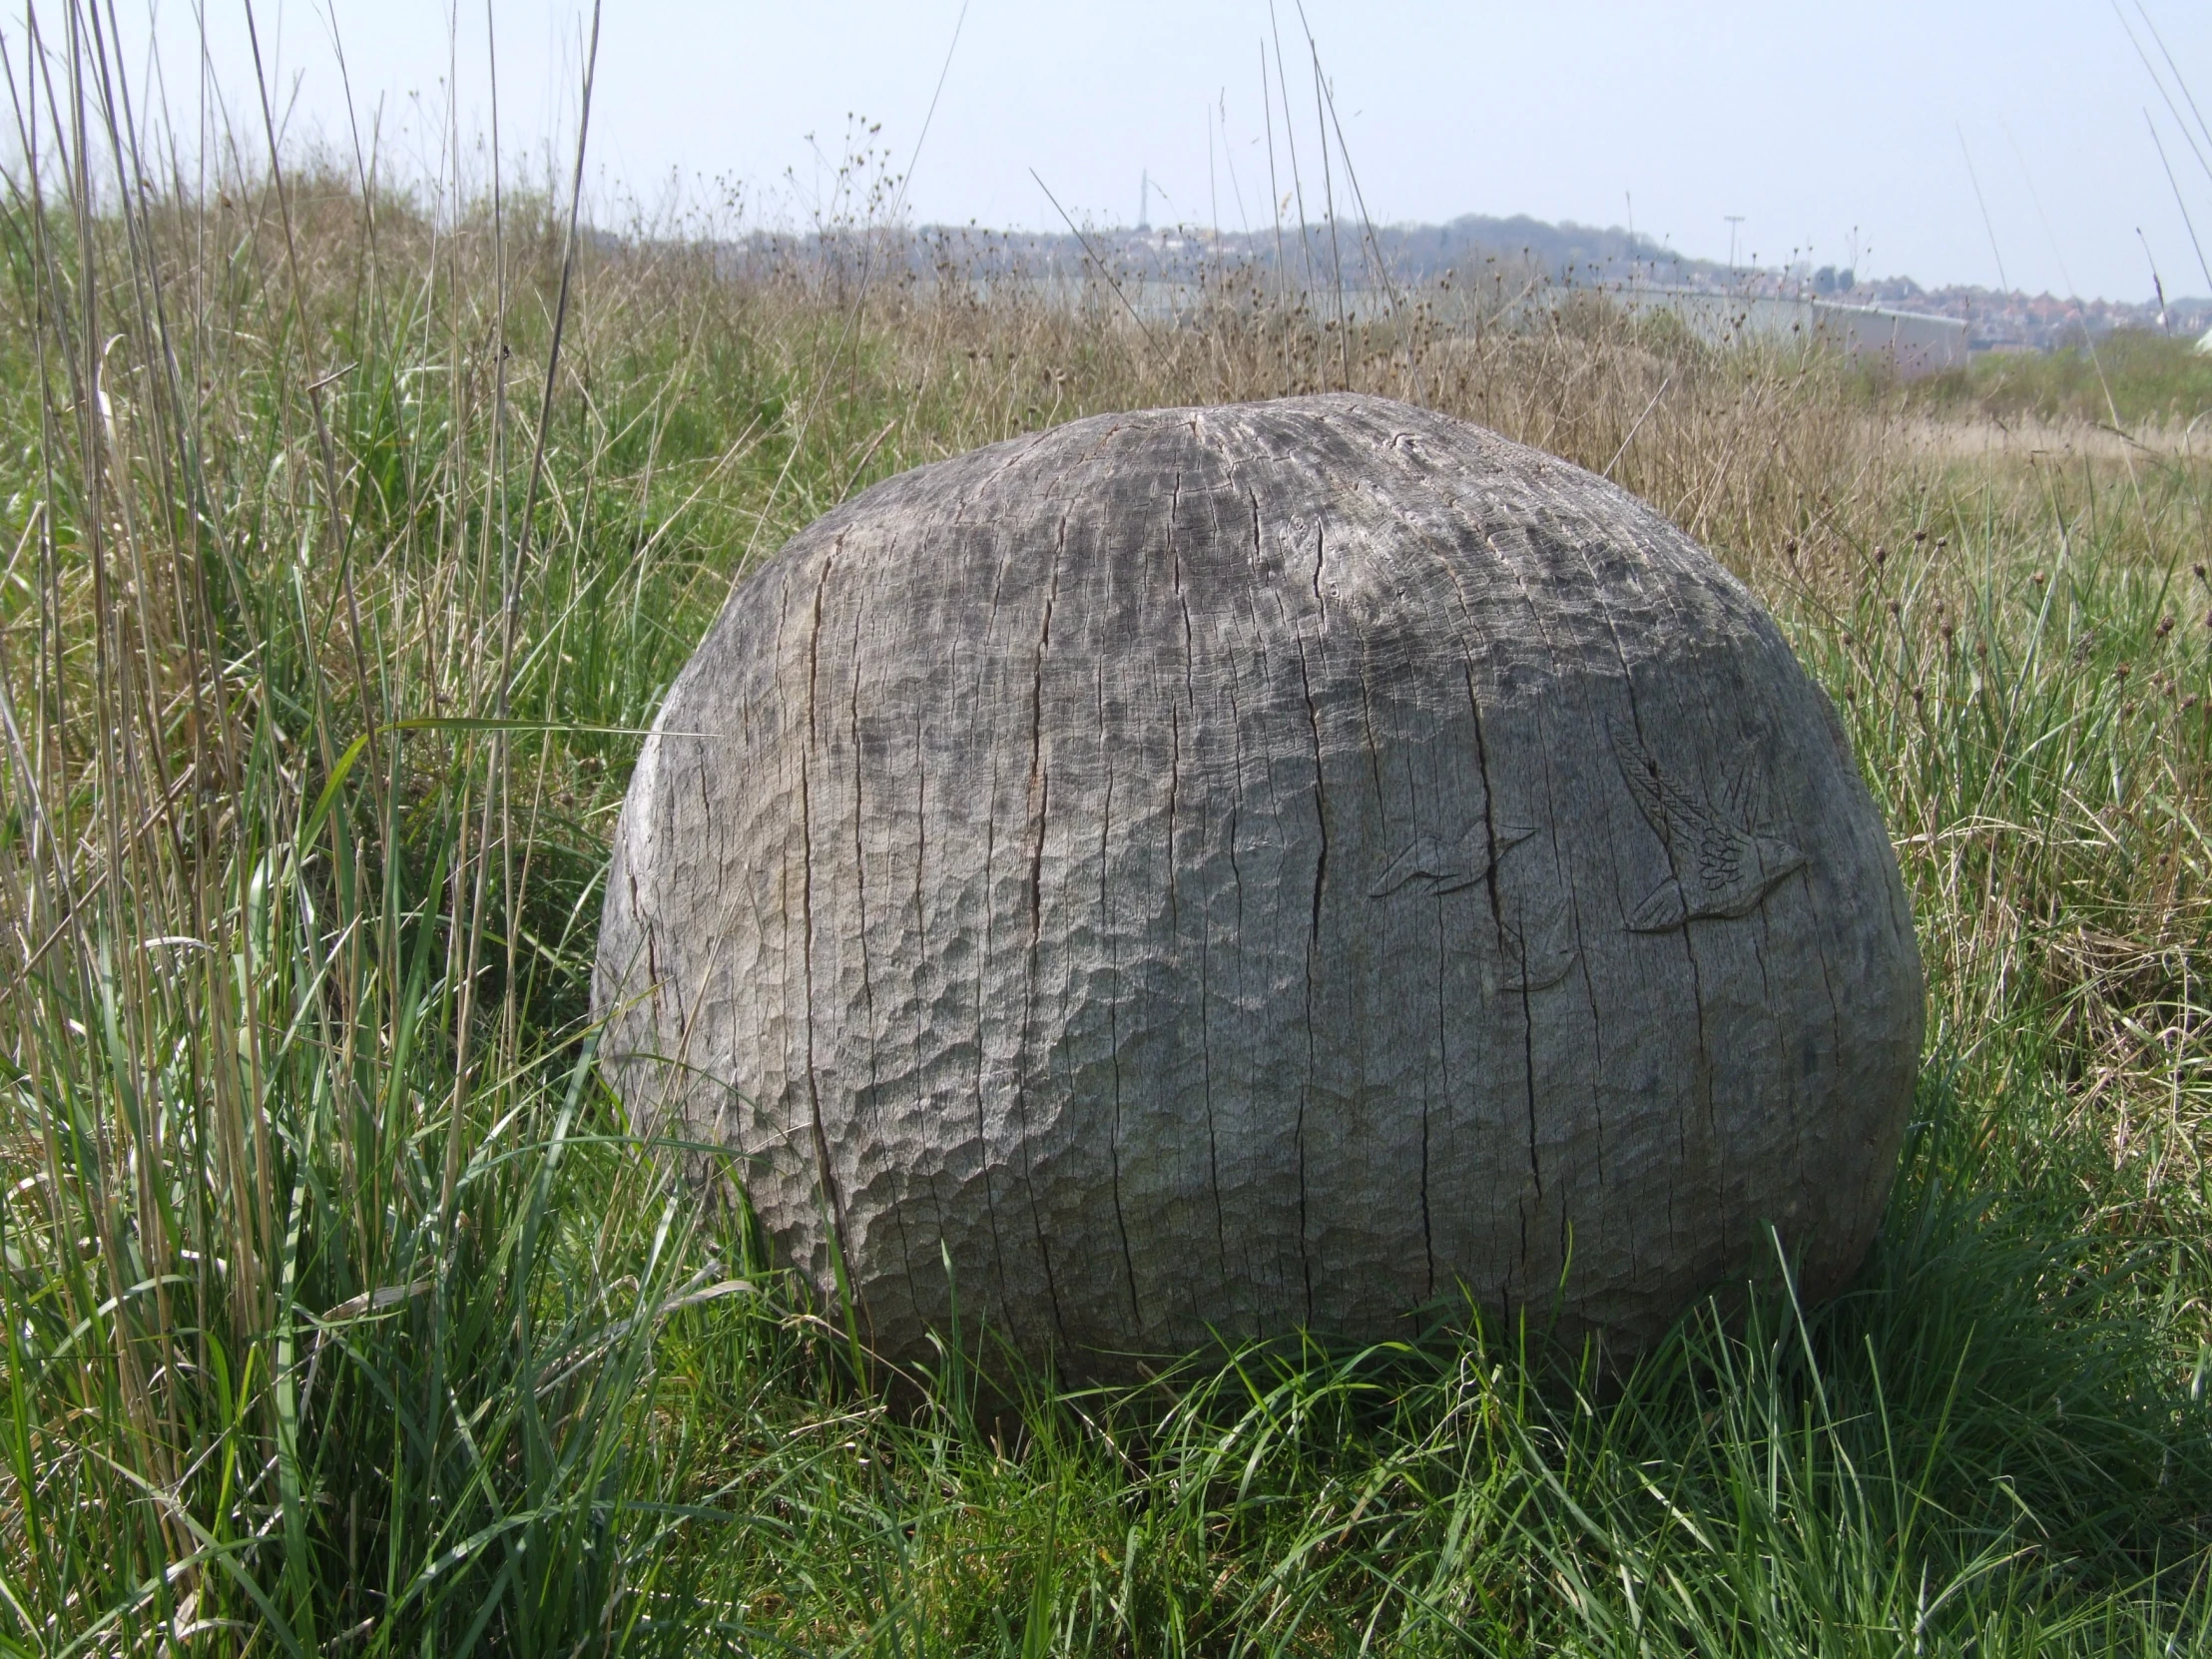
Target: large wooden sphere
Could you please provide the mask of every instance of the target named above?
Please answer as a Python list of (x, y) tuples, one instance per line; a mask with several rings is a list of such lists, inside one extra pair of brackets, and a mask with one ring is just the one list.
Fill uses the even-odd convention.
[(1815, 1297), (1855, 1271), (1891, 1184), (1923, 1036), (1923, 977), (1896, 857), (1833, 712), (1752, 595), (1679, 530), (1610, 482), (1474, 426), (1369, 396), (1101, 415), (893, 477), (819, 520), (743, 582), (673, 689), (640, 758), (617, 832), (595, 986), (613, 1075), (640, 1127), (724, 1145), (768, 1233), (827, 1298), (838, 1250), (868, 1338), (888, 1358), (917, 1357), (951, 1311), (1079, 1377), (1114, 1375), (1126, 1360), (1301, 1329), (1349, 1340), (1407, 1334), (1422, 1311), (1474, 1304), (1638, 1348), (1705, 1292), (1774, 1272), (1773, 1227)]

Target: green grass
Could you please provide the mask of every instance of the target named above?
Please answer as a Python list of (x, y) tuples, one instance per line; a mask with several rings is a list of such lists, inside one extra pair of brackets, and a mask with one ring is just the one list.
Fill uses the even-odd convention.
[[(86, 202), (50, 177), (0, 212), (0, 1651), (252, 1653), (2197, 1653), (2212, 1647), (2212, 1188), (2208, 1188), (2212, 591), (2205, 580), (2212, 470), (2179, 460), (1931, 459), (1826, 360), (1667, 347), (1594, 306), (1526, 331), (1375, 320), (1344, 345), (1298, 300), (1234, 307), (1160, 338), (1091, 311), (820, 280), (803, 264), (718, 275), (708, 251), (646, 238), (585, 244), (562, 309), (563, 213), (541, 200), (449, 223), (335, 177)], [(1469, 1317), (1422, 1348), (1204, 1356), (1139, 1390), (1076, 1393), (1019, 1374), (987, 1395), (960, 1363), (895, 1391), (779, 1270), (743, 1216), (700, 1219), (595, 1074), (587, 989), (606, 839), (639, 733), (744, 563), (875, 477), (1017, 431), (1101, 408), (1269, 394), (1344, 381), (1465, 414), (1615, 474), (1706, 540), (1763, 593), (1841, 709), (1900, 842), (1931, 973), (1931, 1049), (1898, 1188), (1866, 1271), (1826, 1307), (1770, 1297), (1732, 1328), (1701, 1307), (1625, 1380)]]
[(2088, 345), (2072, 345), (2048, 352), (1995, 352), (1977, 356), (1967, 368), (1947, 371), (1911, 387), (1911, 403), (1946, 414), (1977, 413), (1996, 420), (2078, 421), (2135, 428), (2149, 422), (2171, 429), (2187, 428), (2212, 410), (2212, 356), (2196, 352), (2194, 338), (2131, 329), (2115, 331)]

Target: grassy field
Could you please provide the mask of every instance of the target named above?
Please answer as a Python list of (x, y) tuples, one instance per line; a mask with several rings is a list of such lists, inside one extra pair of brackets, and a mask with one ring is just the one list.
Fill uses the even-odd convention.
[(2194, 337), (2177, 337), (2141, 330), (2117, 330), (2092, 344), (2073, 345), (2049, 352), (1989, 353), (1969, 365), (1934, 376), (1912, 389), (1913, 404), (1951, 417), (1974, 414), (1997, 421), (2077, 422), (2133, 429), (2148, 425), (2162, 432), (2196, 429), (2212, 411), (2212, 356), (2196, 351)]
[[(823, 259), (730, 269), (681, 239), (573, 237), (562, 191), (445, 203), (369, 189), (347, 168), (171, 179), (94, 97), (62, 109), (0, 214), (0, 1651), (31, 1653), (2027, 1653), (2212, 1651), (2212, 468), (2170, 457), (1949, 459), (1905, 435), (1930, 409), (1822, 359), (1709, 349), (1567, 302), (1538, 326), (1443, 328), (1418, 301), (1341, 329), (1329, 304), (1229, 273), (1193, 327), (1138, 327), (1105, 282), (1077, 309), (893, 276), (862, 229)], [(957, 1363), (896, 1409), (836, 1322), (806, 1306), (743, 1224), (701, 1226), (595, 1076), (586, 994), (605, 844), (641, 728), (741, 570), (829, 506), (895, 470), (1087, 412), (1344, 386), (1412, 398), (1614, 473), (1751, 580), (1837, 701), (1900, 845), (1930, 967), (1931, 1039), (1914, 1128), (1882, 1236), (1861, 1279), (1828, 1307), (1764, 1303), (1736, 1330), (1699, 1309), (1623, 1383), (1593, 1389), (1567, 1361), (1477, 1323), (1426, 1350), (1209, 1356), (1139, 1391), (1069, 1394), (1036, 1378), (988, 1409)]]

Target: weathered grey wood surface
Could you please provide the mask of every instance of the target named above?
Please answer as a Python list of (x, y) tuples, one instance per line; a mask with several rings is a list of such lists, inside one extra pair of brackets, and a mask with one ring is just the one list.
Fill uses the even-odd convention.
[(963, 1316), (1082, 1373), (1113, 1369), (1095, 1351), (1164, 1353), (1303, 1326), (1352, 1339), (1405, 1332), (1407, 1312), (1462, 1293), (1638, 1346), (1707, 1289), (1771, 1269), (1770, 1222), (1819, 1296), (1863, 1256), (1894, 1169), (1923, 1034), (1922, 970), (1894, 853), (1831, 709), (1750, 594), (1680, 532), (1614, 485), (1483, 430), (1383, 399), (1342, 396), (1097, 417), (894, 477), (814, 524), (739, 588), (672, 692), (638, 765), (617, 834), (596, 981), (615, 1078), (640, 1123), (728, 1144), (773, 1238), (827, 1293), (833, 1224), (873, 1342), (906, 1357), (948, 1313), (947, 1252)]

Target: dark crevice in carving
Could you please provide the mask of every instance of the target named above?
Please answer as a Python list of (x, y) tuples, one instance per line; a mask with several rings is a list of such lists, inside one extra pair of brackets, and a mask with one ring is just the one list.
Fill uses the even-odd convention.
[[(1292, 1151), (1298, 1200), (1298, 1250), (1300, 1282), (1307, 1322), (1312, 1323), (1314, 1304), (1309, 1227), (1310, 1212), (1305, 1130), (1308, 1109), (1312, 1102), (1318, 1058), (1313, 1037), (1313, 1005), (1317, 964), (1318, 929), (1326, 861), (1326, 802), (1320, 795), (1322, 757), (1317, 712), (1310, 693), (1304, 698), (1313, 739), (1317, 782), (1317, 824), (1323, 841), (1305, 955), (1306, 1066), (1295, 1109)], [(1306, 672), (1304, 636), (1296, 619), (1291, 615), (1281, 589), (1273, 584), (1265, 553), (1265, 540), (1257, 493), (1247, 491), (1253, 509), (1252, 530), (1255, 580), (1275, 602), (1277, 613), (1298, 652), (1302, 679)], [(1285, 820), (1285, 803), (1273, 788), (1275, 773), (1272, 764), (1263, 773), (1270, 786), (1268, 822), (1279, 827)], [(1256, 667), (1263, 696), (1269, 689), (1265, 630), (1256, 638)], [(1274, 891), (1278, 916), (1288, 883), (1280, 883)]]
[[(1479, 772), (1483, 785), (1484, 802), (1482, 819), (1489, 855), (1483, 881), (1490, 908), (1500, 964), (1504, 964), (1508, 949), (1498, 874), (1499, 832), (1486, 736), (1471, 659), (1461, 658)], [(1543, 1180), (1539, 1155), (1537, 1105), (1535, 1097), (1532, 1042), (1526, 990), (1521, 991), (1525, 1107), (1528, 1161), (1536, 1198), (1541, 1199)], [(1524, 1212), (1522, 1261), (1526, 1264)], [(1521, 977), (1525, 980), (1525, 958)]]
[[(1431, 1105), (1424, 1081), (1420, 1127), (1420, 1166), (1419, 1191), (1425, 1270), (1425, 1297), (1433, 1297), (1436, 1289), (1436, 1265), (1430, 1193)], [(1451, 1096), (1446, 984), (1446, 951), (1443, 904), (1435, 906), (1437, 926), (1436, 968), (1437, 1070), (1439, 1095), (1447, 1109)]]
[[(1245, 884), (1238, 850), (1242, 825), (1241, 805), (1245, 797), (1245, 773), (1244, 722), (1237, 691), (1235, 643), (1225, 641), (1222, 695), (1228, 706), (1227, 728), (1232, 767), (1225, 831), (1233, 911), (1230, 959), (1237, 973), (1230, 992), (1232, 1009), (1243, 1007), (1247, 958), (1244, 939), (1245, 913)], [(1225, 1287), (1233, 1283), (1227, 1274), (1226, 1225), (1226, 1197), (1221, 1186), (1216, 1162), (1216, 1190), (1217, 1227), (1222, 1239)], [(1245, 1064), (1241, 1088), (1233, 1088), (1233, 1098), (1241, 1098), (1245, 1104), (1248, 1125), (1252, 1098), (1250, 1067), (1252, 1058), (1248, 1048), (1241, 1056)], [(1229, 1053), (1238, 1058), (1239, 1046), (1233, 1041)], [(1211, 1096), (1211, 1056), (1209, 1051), (1209, 1100)], [(1245, 1260), (1253, 1259), (1248, 1245)]]
[[(1694, 1085), (1709, 1131), (1713, 1124), (1712, 1069), (1710, 1042), (1700, 970), (1691, 928), (1685, 923), (1680, 929), (1689, 976), (1697, 1041)], [(1640, 748), (1648, 755), (1648, 744), (1634, 679), (1610, 604), (1601, 602), (1600, 609), (1621, 670), (1623, 692), (1629, 707), (1630, 725)], [(1678, 883), (1681, 875), (1670, 838), (1661, 836), (1670, 874)], [(1677, 1140), (1683, 1173), (1694, 1180), (1696, 1174), (1686, 1140)], [(1721, 1231), (1723, 1260), (1728, 1250), (1725, 1206), (1716, 1204), (1714, 1208)], [(1677, 1182), (1666, 1185), (1671, 1235), (1673, 1206), (1680, 1196)]]
[[(1184, 705), (1180, 708), (1170, 701), (1172, 759), (1168, 808), (1168, 826), (1171, 928), (1179, 954), (1182, 947), (1180, 904), (1182, 867), (1178, 843), (1178, 818), (1183, 770), (1184, 713), (1191, 717), (1193, 752), (1199, 751), (1201, 731), (1195, 685), (1195, 636), (1175, 533), (1182, 477), (1178, 468), (1171, 502), (1169, 538), (1174, 554), (1174, 581), (1184, 640)], [(1197, 995), (1203, 1104), (1207, 1130), (1208, 1186), (1215, 1212), (1218, 1248), (1224, 1285), (1228, 1282), (1225, 1203), (1220, 1176), (1218, 1129), (1213, 1091), (1211, 1012), (1211, 919), (1202, 906), (1196, 931), (1199, 953)], [(1203, 809), (1207, 798), (1201, 787), (1201, 846), (1205, 846)]]
[(1171, 702), (1168, 709), (1170, 729), (1171, 750), (1166, 807), (1166, 830), (1169, 923), (1169, 934), (1179, 953), (1181, 936), (1180, 917), (1180, 877), (1177, 839), (1178, 830), (1177, 817), (1182, 766), (1182, 736), (1181, 711)]
[(1216, 1216), (1217, 1246), (1224, 1285), (1229, 1279), (1225, 1205), (1220, 1171), (1219, 1140), (1214, 1098), (1212, 1065), (1210, 928), (1202, 924), (1199, 937), (1198, 1003), (1202, 1094), (1207, 1130), (1208, 1180)]
[[(1233, 899), (1232, 960), (1237, 966), (1237, 982), (1232, 988), (1233, 995), (1241, 1001), (1244, 985), (1244, 923), (1245, 891), (1237, 848), (1240, 830), (1240, 810), (1234, 798), (1229, 809), (1226, 830)], [(1225, 1275), (1227, 1284), (1226, 1197), (1221, 1189), (1217, 1152), (1215, 1158), (1215, 1179), (1217, 1227), (1221, 1235)], [(1240, 742), (1237, 758), (1241, 794), (1242, 755)], [(1208, 1087), (1211, 1101), (1211, 1060), (1209, 1052)]]
[[(1508, 953), (1498, 872), (1499, 856), (1528, 832), (1520, 831), (1507, 838), (1498, 827), (1487, 740), (1471, 657), (1462, 650), (1461, 663), (1484, 795), (1483, 826), (1488, 852), (1486, 884), (1501, 965)], [(1531, 1179), (1539, 1204), (1543, 1188), (1532, 1048), (1532, 1025), (1527, 983), (1525, 939), (1520, 942), (1521, 970), (1518, 975), (1521, 993), (1525, 1130)], [(1468, 637), (1484, 633), (1462, 582), (1462, 561), (1452, 556), (1456, 549), (1439, 549)], [(1521, 1225), (1521, 1263), (1528, 1265), (1526, 1205), (1516, 1205)], [(1475, 543), (1499, 565), (1511, 565), (1488, 539), (1478, 538)], [(1509, 1311), (1510, 1302), (1501, 1285), (1501, 1299)]]
[[(1122, 1191), (1120, 1158), (1123, 1129), (1123, 1097), (1119, 1026), (1121, 992), (1119, 934), (1112, 915), (1110, 833), (1115, 775), (1110, 748), (1106, 752), (1106, 785), (1100, 815), (1100, 863), (1099, 896), (1101, 929), (1108, 941), (1109, 963), (1108, 1028), (1113, 1112), (1109, 1143), (1111, 1197), (1133, 1317), (1141, 1326), (1142, 1316)], [(1103, 665), (1099, 687), (1099, 711), (1102, 739), (1105, 734)]]
[(814, 954), (814, 858), (811, 804), (813, 758), (818, 741), (819, 685), (819, 649), (824, 620), (824, 595), (836, 558), (834, 549), (825, 560), (815, 593), (809, 648), (808, 744), (802, 754), (800, 780), (802, 830), (802, 936), (806, 994), (806, 1038), (810, 1125), (830, 1247), (833, 1255), (841, 1259), (843, 1249), (841, 1208), (822, 1114), (818, 1072)]
[[(1176, 819), (1182, 774), (1181, 711), (1171, 698), (1167, 703), (1170, 722), (1171, 758), (1168, 780), (1167, 825), (1170, 936), (1180, 942), (1180, 886), (1176, 839)], [(1195, 710), (1195, 698), (1192, 687), (1192, 633), (1188, 604), (1184, 594), (1179, 550), (1175, 539), (1176, 513), (1180, 497), (1181, 469), (1174, 474), (1167, 531), (1172, 583), (1183, 626), (1185, 702)]]
[[(994, 1165), (988, 1130), (985, 1089), (988, 1049), (984, 1012), (986, 985), (995, 956), (998, 910), (990, 900), (995, 864), (1001, 776), (996, 754), (990, 758), (990, 787), (984, 825), (982, 947), (975, 957), (975, 1134), (1002, 1311), (1010, 1309), (1006, 1277), (1006, 1244), (1000, 1231), (993, 1177)], [(989, 609), (982, 638), (994, 642), (1007, 578), (1014, 564), (1014, 540), (1002, 538), (998, 563), (991, 584)], [(988, 655), (977, 658), (975, 704), (979, 716), (992, 672)], [(1019, 459), (1035, 446), (1035, 442), (1022, 446)], [(1036, 739), (1033, 709), (1032, 756)], [(967, 502), (963, 499), (961, 515), (964, 519)]]
[(1061, 1343), (1068, 1338), (1035, 1184), (1035, 1149), (1029, 1135), (1028, 1112), (1029, 1068), (1041, 934), (1041, 874), (1049, 796), (1049, 774), (1043, 760), (1043, 683), (1061, 560), (1065, 550), (1067, 521), (1063, 515), (1058, 528), (1034, 660), (1032, 684), (1031, 735), (1028, 798), (1031, 824), (1028, 876), (1029, 935), (1027, 946), (1021, 1037), (1016, 1059), (1015, 1098), (1022, 1142), (1024, 1171), (1040, 1264)]
[[(1424, 1073), (1420, 1103), (1418, 1192), (1422, 1227), (1424, 1271), (1424, 1299), (1435, 1294), (1435, 1257), (1429, 1186), (1431, 1101)], [(1362, 723), (1379, 821), (1382, 818), (1385, 791), (1382, 763), (1382, 746), (1376, 732), (1372, 675), (1372, 652), (1362, 651), (1361, 700)], [(1439, 1069), (1448, 1070), (1443, 1052), (1444, 942), (1441, 925), (1442, 911), (1438, 906), (1437, 972)], [(1420, 816), (1417, 798), (1411, 804), (1410, 821), (1417, 830)]]
[[(920, 961), (927, 962), (931, 956), (925, 888), (925, 875), (928, 853), (928, 750), (923, 709), (916, 707), (914, 725), (915, 763), (915, 817), (916, 830), (912, 902), (915, 945)], [(912, 1044), (914, 1105), (917, 1121), (927, 1105), (928, 1094), (927, 1071), (922, 1062), (928, 1039), (925, 1000), (916, 984), (912, 998), (914, 1021)], [(949, 1212), (936, 1188), (938, 1165), (932, 1164), (930, 1174), (931, 1195), (936, 1204), (939, 1239), (943, 1238)], [(990, 1196), (987, 1169), (984, 1175), (986, 1213), (991, 1219), (993, 1242), (996, 1246), (995, 1207)], [(948, 1297), (956, 1288), (948, 1286)], [(980, 1047), (979, 1028), (975, 1039)]]
[(1315, 530), (1316, 539), (1313, 587), (1322, 628), (1325, 633), (1328, 624), (1327, 601), (1323, 587), (1326, 562), (1326, 539), (1325, 524), (1317, 519)]
[(1308, 1107), (1313, 1104), (1318, 1084), (1315, 999), (1320, 969), (1321, 928), (1330, 850), (1329, 819), (1323, 742), (1303, 638), (1298, 641), (1299, 668), (1314, 749), (1316, 819), (1319, 844), (1315, 864), (1307, 955), (1305, 1018), (1307, 1045), (1307, 1079), (1296, 1120), (1296, 1140), (1299, 1181), (1301, 1267), (1305, 1285), (1307, 1320), (1314, 1318), (1313, 1270), (1311, 1260), (1306, 1128)]
[(1582, 927), (1579, 894), (1571, 883), (1567, 891), (1568, 914), (1586, 1001), (1589, 1010), (1592, 1053), (1592, 1078), (1591, 1107), (1594, 1132), (1597, 1178), (1601, 1189), (1605, 1182), (1606, 1163), (1603, 1094), (1595, 1081), (1607, 1075), (1603, 1023), (1597, 1004), (1595, 981), (1590, 973)]
[(1056, 561), (1043, 609), (1041, 633), (1034, 660), (1031, 716), (1029, 786), (1032, 824), (1028, 889), (1031, 950), (1037, 948), (1041, 927), (1041, 875), (1049, 779), (1044, 760), (1043, 691), (1044, 663), (1050, 640), (1051, 618), (1056, 595), (1058, 570)]
[[(848, 696), (848, 735), (852, 753), (854, 891), (862, 999), (867, 1041), (868, 1085), (866, 1101), (878, 1119), (883, 1112), (867, 901), (867, 851), (864, 838), (865, 814), (863, 796), (864, 767), (860, 712), (861, 644), (864, 587), (854, 584), (852, 650)], [(915, 1265), (903, 1202), (890, 1206), (900, 1243), (900, 1256), (908, 1281), (914, 1284)], [(932, 1180), (931, 1201), (937, 1199)], [(818, 632), (820, 624), (818, 593)]]
[(639, 893), (635, 868), (634, 863), (626, 869), (632, 914), (639, 917), (644, 935), (648, 969), (648, 981), (657, 1005), (661, 998), (660, 983), (661, 973), (657, 957), (656, 938), (657, 929), (650, 920), (645, 920)]
[[(993, 1163), (988, 1133), (985, 1093), (987, 1050), (984, 985), (994, 946), (994, 908), (985, 903), (982, 916), (983, 933), (975, 982), (973, 1027), (975, 1034), (975, 1135), (1001, 1306), (1006, 1302), (1005, 1245), (1000, 1232), (992, 1175)], [(989, 805), (984, 824), (983, 878), (987, 892), (994, 860), (997, 802), (997, 773), (994, 767)], [(921, 1015), (917, 998), (917, 1021)]]
[[(1574, 939), (1574, 956), (1546, 986), (1579, 966), (1591, 1015), (1592, 1045), (1598, 1057), (1591, 1071), (1590, 1111), (1595, 1130), (1598, 1179), (1602, 1188), (1604, 1167), (1602, 1099), (1597, 1079), (1603, 1076), (1602, 1047), (1595, 993), (1582, 940), (1575, 881), (1562, 878), (1563, 902)], [(1568, 678), (1546, 619), (1547, 611), (1532, 590), (1528, 565), (1501, 558), (1526, 606), (1532, 628), (1547, 654), (1553, 684), (1565, 684)], [(1542, 774), (1554, 873), (1569, 867), (1559, 839), (1562, 821), (1550, 743), (1538, 741), (1537, 756)], [(1528, 930), (1525, 914), (1521, 934), (1524, 1055), (1532, 1110), (1535, 1093), (1533, 1033), (1534, 1009), (1530, 994), (1539, 986), (1527, 968)], [(1559, 1271), (1565, 1274), (1571, 1261), (1571, 1205), (1579, 1161), (1569, 1160), (1566, 1191), (1559, 1194)], [(1538, 709), (1536, 717), (1540, 735), (1546, 711)], [(1535, 568), (1541, 572), (1549, 561), (1536, 561)], [(1535, 1125), (1531, 1119), (1532, 1157)]]

